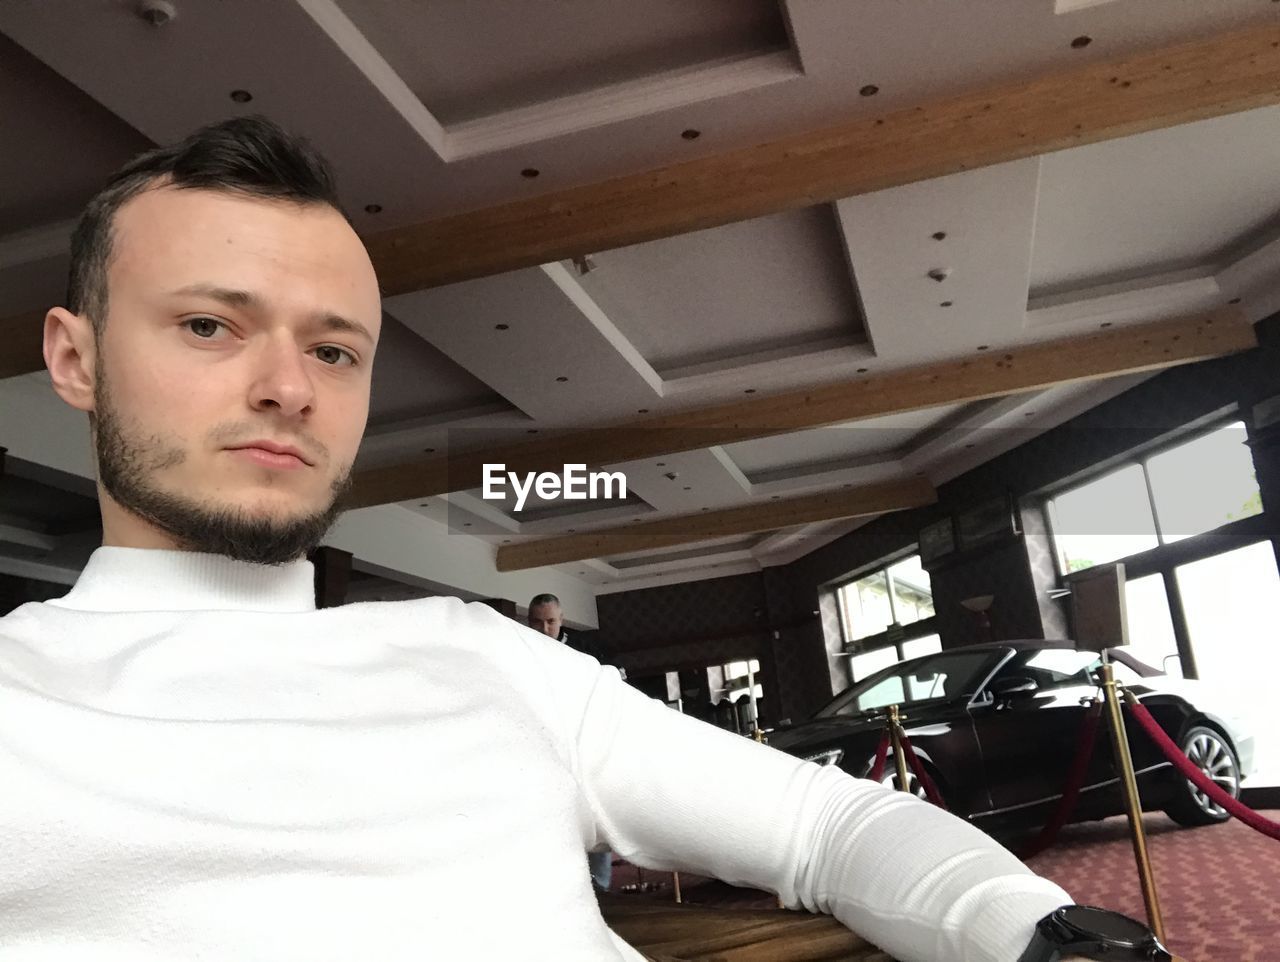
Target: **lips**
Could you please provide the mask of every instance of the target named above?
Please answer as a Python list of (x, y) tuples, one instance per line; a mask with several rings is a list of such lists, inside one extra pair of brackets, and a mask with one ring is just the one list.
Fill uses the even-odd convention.
[(230, 448), (229, 450), (245, 452), (247, 454), (257, 451), (281, 459), (293, 458), (308, 466), (313, 466), (313, 462), (309, 459), (296, 447), (267, 440), (255, 440)]

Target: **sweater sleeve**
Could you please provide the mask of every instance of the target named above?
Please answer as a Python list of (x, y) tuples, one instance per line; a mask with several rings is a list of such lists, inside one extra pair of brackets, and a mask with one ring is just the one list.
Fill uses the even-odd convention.
[(686, 870), (776, 892), (787, 906), (828, 913), (902, 962), (1015, 962), (1030, 941), (1037, 920), (1072, 899), (1060, 887), (1031, 873), (1015, 856), (973, 826), (918, 799), (788, 755), (680, 714), (624, 685), (614, 672), (604, 670), (598, 677), (576, 735), (582, 787), (595, 820), (599, 841), (643, 867)]

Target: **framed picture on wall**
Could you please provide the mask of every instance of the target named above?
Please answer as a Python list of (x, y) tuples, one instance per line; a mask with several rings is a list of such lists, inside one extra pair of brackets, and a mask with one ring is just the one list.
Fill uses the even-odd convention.
[(956, 547), (955, 531), (952, 518), (948, 517), (919, 530), (918, 542), (921, 564), (925, 566), (955, 551)]
[(1004, 494), (974, 506), (956, 516), (956, 533), (960, 547), (965, 550), (1011, 538), (1019, 534), (1011, 496)]

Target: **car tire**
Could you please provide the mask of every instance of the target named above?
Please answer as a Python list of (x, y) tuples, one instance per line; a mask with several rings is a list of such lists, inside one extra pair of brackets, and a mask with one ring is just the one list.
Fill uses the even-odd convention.
[[(922, 784), (915, 773), (908, 769), (908, 791), (923, 801), (928, 801), (927, 795)], [(895, 790), (900, 790), (896, 771), (890, 758), (887, 763), (881, 782), (885, 787)], [(930, 766), (927, 769), (945, 805), (946, 797), (935, 769)]]
[[(1238, 758), (1229, 738), (1219, 731), (1205, 725), (1195, 725), (1186, 732), (1181, 741), (1182, 750), (1206, 775), (1236, 799), (1240, 795), (1241, 778)], [(1225, 810), (1213, 802), (1189, 780), (1179, 778), (1174, 797), (1164, 810), (1175, 822), (1187, 827), (1217, 824), (1225, 821), (1231, 816)]]

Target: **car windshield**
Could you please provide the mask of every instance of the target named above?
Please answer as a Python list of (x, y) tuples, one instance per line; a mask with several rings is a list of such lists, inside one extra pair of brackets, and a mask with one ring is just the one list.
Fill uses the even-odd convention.
[(861, 713), (885, 707), (892, 704), (906, 705), (927, 700), (972, 697), (991, 669), (1005, 651), (986, 649), (978, 651), (949, 651), (898, 663), (880, 671), (843, 692), (816, 714), (818, 718)]

